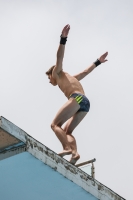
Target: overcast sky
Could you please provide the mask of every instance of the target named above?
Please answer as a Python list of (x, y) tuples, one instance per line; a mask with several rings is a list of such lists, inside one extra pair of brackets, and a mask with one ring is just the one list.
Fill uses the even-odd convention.
[(67, 43), (63, 65), (63, 69), (72, 75), (82, 71), (86, 68), (102, 54), (108, 51), (108, 62), (99, 66), (90, 74), (81, 81), (86, 95), (89, 99), (91, 105), (90, 112), (75, 130), (73, 134), (77, 138), (78, 150), (81, 156), (80, 162), (96, 158), (95, 168), (96, 174), (96, 179), (123, 197), (130, 200), (133, 196), (133, 115), (133, 34), (133, 0), (92, 0), (35, 0), (0, 0), (0, 91), (1, 95), (0, 102), (0, 115), (6, 118), (21, 128), (33, 137), (57, 153), (61, 151), (62, 147), (52, 130), (51, 131), (50, 125), (57, 111), (67, 100), (58, 87), (53, 87), (49, 82), (45, 73), (56, 61), (56, 54), (62, 29), (66, 24), (70, 24), (71, 27)]

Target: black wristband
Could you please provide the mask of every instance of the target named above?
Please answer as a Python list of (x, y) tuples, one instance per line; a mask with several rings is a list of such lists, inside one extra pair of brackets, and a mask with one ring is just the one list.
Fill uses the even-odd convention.
[(102, 63), (97, 59), (94, 63), (96, 66), (96, 67)]
[(61, 44), (65, 45), (67, 40), (67, 37), (62, 37), (62, 35), (59, 37), (61, 37), (60, 41), (60, 45)]

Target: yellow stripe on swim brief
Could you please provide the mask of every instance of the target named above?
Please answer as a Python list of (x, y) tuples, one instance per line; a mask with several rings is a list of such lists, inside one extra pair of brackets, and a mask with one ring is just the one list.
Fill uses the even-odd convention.
[(82, 96), (78, 96), (74, 98), (76, 99), (74, 100), (76, 100), (78, 104), (83, 100)]

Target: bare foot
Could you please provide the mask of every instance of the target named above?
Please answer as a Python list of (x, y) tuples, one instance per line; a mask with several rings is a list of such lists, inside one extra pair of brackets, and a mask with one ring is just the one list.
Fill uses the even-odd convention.
[(62, 152), (58, 154), (59, 156), (63, 157), (63, 156), (72, 154), (72, 150), (63, 150)]
[(81, 156), (77, 153), (76, 155), (71, 157), (70, 162), (71, 164), (75, 165), (75, 164), (80, 157)]

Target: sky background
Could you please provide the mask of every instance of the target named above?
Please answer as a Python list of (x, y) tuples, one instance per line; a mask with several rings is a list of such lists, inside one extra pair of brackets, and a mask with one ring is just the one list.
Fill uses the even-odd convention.
[(56, 61), (56, 54), (59, 43), (61, 31), (66, 24), (70, 24), (71, 27), (66, 47), (63, 65), (63, 69), (72, 75), (76, 74), (82, 71), (100, 56), (108, 50), (108, 62), (99, 66), (91, 73), (81, 81), (86, 95), (89, 99), (91, 105), (89, 113), (75, 130), (73, 134), (77, 138), (78, 151), (81, 156), (80, 162), (96, 158), (95, 169), (96, 175), (96, 179), (126, 199), (131, 200), (133, 196), (133, 115), (133, 78), (133, 54), (133, 0), (92, 0), (94, 1), (86, 0), (35, 0), (0, 0), (0, 91), (1, 95), (0, 102), (0, 115), (6, 118), (21, 128), (33, 137), (57, 153), (62, 150), (62, 146), (51, 129), (50, 125), (57, 111), (67, 100), (58, 87), (54, 87), (50, 84), (45, 73)]

